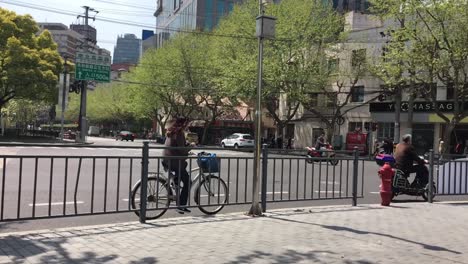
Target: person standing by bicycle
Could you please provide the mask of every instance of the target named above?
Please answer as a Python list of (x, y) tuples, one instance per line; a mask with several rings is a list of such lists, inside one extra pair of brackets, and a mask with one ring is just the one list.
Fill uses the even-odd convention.
[[(190, 151), (187, 147), (188, 145), (185, 138), (184, 132), (188, 124), (188, 119), (184, 118), (176, 118), (170, 122), (167, 130), (165, 144), (168, 148), (164, 149), (163, 154), (164, 157), (162, 163), (165, 169), (174, 172), (174, 182), (177, 186), (176, 191), (180, 193), (177, 206), (177, 212), (181, 214), (192, 212), (187, 208), (185, 207), (187, 204), (189, 193), (190, 177), (187, 171), (187, 159)], [(180, 186), (179, 180), (183, 183), (182, 190), (178, 187)]]

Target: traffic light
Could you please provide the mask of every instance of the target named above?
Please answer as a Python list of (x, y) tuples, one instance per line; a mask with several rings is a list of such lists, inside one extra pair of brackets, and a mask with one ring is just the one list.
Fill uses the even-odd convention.
[(77, 80), (74, 81), (74, 82), (70, 84), (69, 91), (70, 92), (74, 92), (78, 94), (79, 94), (83, 84), (83, 81)]

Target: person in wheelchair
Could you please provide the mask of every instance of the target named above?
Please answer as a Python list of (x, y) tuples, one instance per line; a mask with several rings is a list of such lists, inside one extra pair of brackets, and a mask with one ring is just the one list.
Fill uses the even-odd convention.
[(425, 165), (425, 161), (419, 157), (411, 143), (411, 139), (412, 139), (410, 134), (407, 134), (402, 137), (402, 142), (397, 145), (394, 155), (396, 163), (395, 167), (401, 170), (405, 173), (405, 177), (408, 178), (411, 173), (416, 173), (415, 179), (411, 184), (412, 187), (419, 187), (414, 185), (419, 182), (420, 187), (425, 187), (428, 181), (428, 171)]

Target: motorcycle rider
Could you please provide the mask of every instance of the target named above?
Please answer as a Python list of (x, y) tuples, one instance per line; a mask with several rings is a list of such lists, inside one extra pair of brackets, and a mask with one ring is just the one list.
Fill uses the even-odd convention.
[[(411, 134), (407, 134), (402, 137), (402, 142), (397, 145), (394, 155), (396, 163), (396, 168), (401, 170), (405, 173), (405, 177), (409, 177), (411, 173), (416, 172), (416, 177), (411, 185), (413, 186), (417, 181), (415, 180), (419, 179), (419, 181), (424, 187), (428, 181), (427, 169), (424, 164), (424, 160), (419, 157), (411, 143)], [(418, 165), (413, 165), (415, 161)]]
[(327, 144), (325, 142), (325, 135), (326, 134), (322, 133), (321, 134), (317, 139), (315, 146), (315, 150), (321, 155), (319, 156), (324, 156), (324, 149), (326, 149)]

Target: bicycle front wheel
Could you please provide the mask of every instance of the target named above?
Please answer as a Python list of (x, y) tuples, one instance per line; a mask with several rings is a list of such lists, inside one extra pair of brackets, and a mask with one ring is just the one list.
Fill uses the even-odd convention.
[[(164, 214), (167, 210), (170, 205), (171, 201), (171, 190), (172, 189), (168, 188), (166, 180), (157, 176), (155, 177), (149, 177), (148, 180), (147, 189), (146, 220), (152, 220), (158, 218)], [(131, 203), (132, 209), (136, 209), (135, 214), (139, 216), (141, 204), (140, 200), (141, 190), (141, 181), (134, 186), (132, 192), (131, 199)]]
[(227, 186), (225, 182), (219, 177), (214, 175), (208, 175), (203, 177), (201, 181), (197, 187), (196, 187), (194, 200), (197, 204), (200, 211), (206, 214), (211, 215), (215, 214), (222, 210), (226, 203), (229, 195)]

